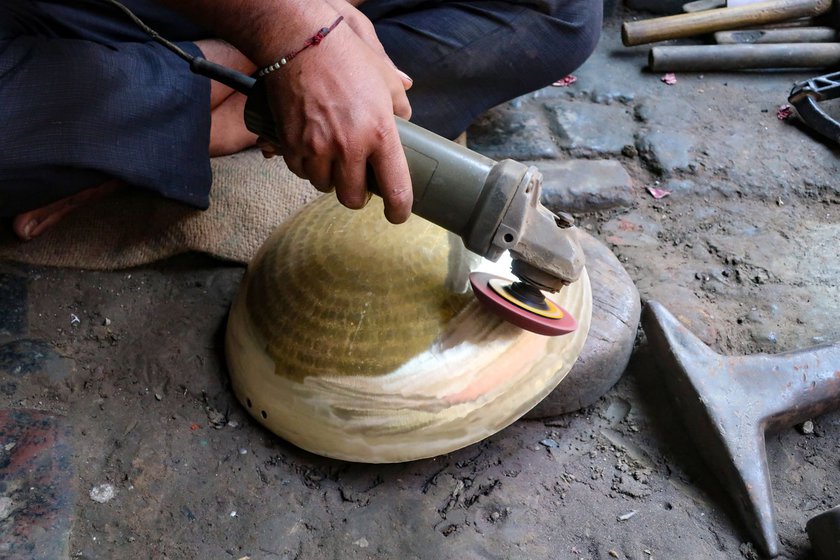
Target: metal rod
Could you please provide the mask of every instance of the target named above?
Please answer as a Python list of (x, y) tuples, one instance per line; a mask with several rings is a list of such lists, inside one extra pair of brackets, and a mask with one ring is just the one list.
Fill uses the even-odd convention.
[(688, 13), (692, 13), (725, 7), (726, 7), (726, 0), (695, 0), (682, 5), (683, 12)]
[(714, 39), (717, 44), (738, 44), (815, 43), (838, 41), (838, 32), (830, 27), (793, 27), (795, 28), (771, 29), (758, 29), (715, 32)]
[(778, 68), (822, 68), (840, 64), (840, 43), (807, 43), (793, 44), (759, 44), (673, 46), (652, 48), (649, 57), (649, 67), (654, 72), (666, 71), (670, 72), (683, 71), (717, 71)]

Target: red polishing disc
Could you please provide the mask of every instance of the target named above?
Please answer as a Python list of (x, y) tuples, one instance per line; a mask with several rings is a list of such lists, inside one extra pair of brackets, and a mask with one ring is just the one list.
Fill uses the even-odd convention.
[(492, 274), (480, 272), (472, 272), (470, 276), (470, 282), (478, 300), (503, 319), (523, 329), (543, 335), (550, 336), (557, 336), (573, 332), (577, 327), (577, 322), (574, 317), (547, 297), (548, 311), (535, 310), (526, 304), (517, 302), (510, 294), (500, 295), (499, 284), (511, 284), (511, 281)]

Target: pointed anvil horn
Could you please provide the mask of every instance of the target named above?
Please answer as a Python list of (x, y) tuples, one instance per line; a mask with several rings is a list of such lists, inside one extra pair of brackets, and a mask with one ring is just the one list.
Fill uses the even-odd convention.
[(840, 342), (776, 355), (723, 356), (712, 350), (684, 326), (661, 304), (649, 300), (642, 314), (642, 325), (659, 364), (667, 374), (665, 384), (673, 399), (677, 410), (693, 442), (701, 452), (706, 462), (734, 500), (743, 521), (757, 544), (772, 558), (780, 553), (765, 445), (765, 432), (787, 427), (840, 407)]

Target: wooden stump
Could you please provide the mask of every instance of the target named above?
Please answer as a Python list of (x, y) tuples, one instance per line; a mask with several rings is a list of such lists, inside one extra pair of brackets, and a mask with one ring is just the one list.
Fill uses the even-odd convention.
[(618, 381), (626, 368), (632, 352), (639, 324), (641, 307), (639, 294), (632, 280), (614, 254), (602, 242), (587, 234), (581, 234), (580, 240), (584, 250), (592, 288), (593, 306), (592, 319), (589, 336), (577, 361), (561, 384), (547, 397), (525, 416), (529, 419), (536, 419), (569, 413), (594, 403)]

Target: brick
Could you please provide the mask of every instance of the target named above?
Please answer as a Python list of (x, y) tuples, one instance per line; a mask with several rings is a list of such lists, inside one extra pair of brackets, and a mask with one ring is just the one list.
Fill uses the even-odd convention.
[(544, 204), (554, 211), (565, 211), (577, 213), (591, 212), (614, 208), (634, 206), (636, 197), (631, 178), (620, 162), (609, 160), (575, 160), (536, 163), (544, 177), (542, 199)]

